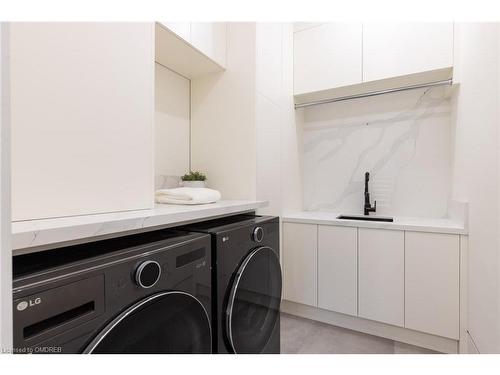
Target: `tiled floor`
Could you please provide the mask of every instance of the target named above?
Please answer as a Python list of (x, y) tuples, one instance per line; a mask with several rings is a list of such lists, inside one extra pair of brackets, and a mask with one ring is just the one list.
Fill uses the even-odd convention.
[(426, 349), (350, 330), (282, 313), (281, 318), (281, 352), (284, 354), (430, 354), (436, 352)]

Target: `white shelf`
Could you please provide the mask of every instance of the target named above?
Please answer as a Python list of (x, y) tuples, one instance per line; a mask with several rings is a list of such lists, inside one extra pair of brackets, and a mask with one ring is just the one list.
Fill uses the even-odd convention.
[(160, 23), (156, 23), (155, 30), (155, 61), (160, 64), (174, 71), (187, 78), (192, 79), (208, 74), (219, 72), (223, 72), (225, 68), (192, 45), (164, 26)]
[(338, 87), (330, 89), (304, 93), (294, 95), (294, 102), (297, 107), (306, 106), (313, 103), (318, 104), (324, 102), (340, 100), (353, 99), (365, 96), (370, 96), (377, 95), (395, 90), (406, 89), (426, 85), (431, 85), (442, 82), (451, 81), (453, 77), (453, 67), (446, 68), (405, 75), (351, 85)]

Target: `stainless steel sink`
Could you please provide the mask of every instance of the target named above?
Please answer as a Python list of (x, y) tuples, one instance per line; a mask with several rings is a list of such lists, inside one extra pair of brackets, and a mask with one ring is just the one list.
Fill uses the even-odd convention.
[(375, 216), (355, 215), (341, 215), (337, 216), (337, 219), (346, 220), (356, 220), (367, 221), (386, 222), (392, 222), (394, 221), (392, 217)]

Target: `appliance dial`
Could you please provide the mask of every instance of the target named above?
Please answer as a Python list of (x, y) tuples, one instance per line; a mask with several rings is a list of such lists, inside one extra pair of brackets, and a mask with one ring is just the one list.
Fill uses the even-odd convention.
[(161, 267), (159, 263), (155, 261), (145, 261), (140, 264), (137, 268), (135, 272), (135, 280), (138, 285), (143, 288), (151, 288), (157, 283), (160, 278), (161, 274)]
[(253, 241), (260, 243), (263, 240), (264, 236), (264, 231), (262, 227), (257, 227), (253, 230), (252, 237)]

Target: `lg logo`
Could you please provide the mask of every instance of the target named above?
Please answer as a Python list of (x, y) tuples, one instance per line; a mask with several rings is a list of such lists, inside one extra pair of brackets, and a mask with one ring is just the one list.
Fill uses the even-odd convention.
[(16, 307), (18, 311), (22, 311), (29, 307), (32, 307), (38, 305), (42, 302), (41, 298), (38, 297), (33, 300), (23, 301), (19, 302)]

